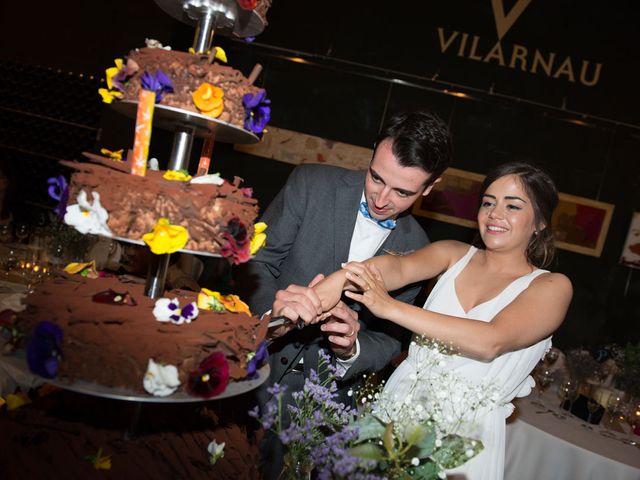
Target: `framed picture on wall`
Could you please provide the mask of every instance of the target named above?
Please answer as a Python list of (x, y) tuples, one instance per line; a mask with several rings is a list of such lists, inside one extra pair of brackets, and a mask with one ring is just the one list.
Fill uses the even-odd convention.
[(640, 212), (634, 212), (631, 221), (629, 229), (623, 249), (620, 261), (623, 265), (634, 268), (640, 269)]
[[(587, 255), (599, 257), (602, 251), (615, 205), (581, 197), (560, 193), (558, 206), (554, 213), (553, 224), (557, 247), (563, 249)], [(443, 176), (443, 181), (436, 185), (430, 195), (418, 199), (413, 207), (413, 214), (472, 228), (477, 228), (476, 215), (479, 202), (479, 192), (484, 176), (480, 174), (449, 168)]]

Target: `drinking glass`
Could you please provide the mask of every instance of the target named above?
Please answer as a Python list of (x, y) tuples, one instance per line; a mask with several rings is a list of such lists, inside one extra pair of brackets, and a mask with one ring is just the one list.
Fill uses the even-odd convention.
[(575, 401), (578, 392), (577, 383), (570, 378), (565, 378), (562, 382), (560, 386), (558, 391), (558, 395), (561, 399), (558, 410), (560, 418), (566, 418), (563, 411), (566, 403), (567, 405), (567, 410), (570, 414), (573, 403)]
[(541, 368), (534, 376), (536, 384), (537, 396), (537, 401), (533, 401), (534, 404), (540, 407), (547, 408), (542, 402), (542, 395), (548, 386), (553, 382), (553, 378), (550, 373), (547, 369)]
[(19, 243), (27, 243), (30, 233), (30, 229), (28, 224), (21, 222), (16, 224), (14, 234)]
[(587, 424), (591, 424), (592, 419), (593, 415), (597, 411), (600, 406), (600, 404), (596, 401), (589, 397), (587, 399), (586, 405), (588, 412)]

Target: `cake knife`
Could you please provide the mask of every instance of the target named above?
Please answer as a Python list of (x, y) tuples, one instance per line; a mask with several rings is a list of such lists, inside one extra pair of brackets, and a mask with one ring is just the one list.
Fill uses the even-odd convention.
[(287, 324), (294, 324), (297, 329), (301, 329), (305, 327), (305, 322), (301, 320), (294, 321), (285, 316), (281, 315), (277, 316), (271, 318), (268, 324), (269, 329), (281, 326)]

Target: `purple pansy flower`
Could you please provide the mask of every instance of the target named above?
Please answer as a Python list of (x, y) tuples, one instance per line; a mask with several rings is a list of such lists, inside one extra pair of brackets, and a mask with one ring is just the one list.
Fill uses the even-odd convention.
[(155, 92), (156, 94), (156, 104), (161, 101), (163, 93), (173, 93), (174, 90), (171, 81), (162, 70), (158, 69), (154, 75), (150, 74), (146, 71), (141, 75), (141, 84), (143, 89)]
[(41, 321), (36, 326), (33, 331), (27, 347), (27, 360), (30, 370), (37, 375), (47, 378), (55, 378), (58, 372), (58, 363), (61, 357), (63, 333), (61, 329), (56, 325), (47, 321)]
[(113, 87), (120, 91), (124, 91), (125, 86), (124, 84), (138, 71), (139, 67), (135, 61), (128, 59), (127, 61), (118, 72), (112, 79), (112, 83)]
[(170, 322), (177, 325), (181, 325), (185, 323), (189, 323), (197, 318), (199, 311), (195, 302), (191, 302), (181, 309), (178, 298), (171, 299), (165, 298), (161, 298), (156, 301), (153, 313), (157, 321), (164, 322)]
[(55, 200), (59, 201), (58, 205), (53, 210), (60, 219), (64, 218), (69, 197), (69, 193), (68, 184), (64, 176), (60, 175), (58, 176), (49, 178), (47, 182), (49, 186), (48, 191), (49, 196)]
[(247, 377), (252, 378), (256, 376), (257, 370), (268, 358), (267, 344), (264, 340), (260, 345), (255, 353), (251, 358), (247, 366)]
[(262, 134), (266, 126), (270, 119), (271, 110), (270, 105), (270, 100), (266, 98), (266, 91), (261, 88), (255, 95), (250, 93), (243, 95), (243, 104), (245, 108), (245, 113), (244, 128), (256, 134)]

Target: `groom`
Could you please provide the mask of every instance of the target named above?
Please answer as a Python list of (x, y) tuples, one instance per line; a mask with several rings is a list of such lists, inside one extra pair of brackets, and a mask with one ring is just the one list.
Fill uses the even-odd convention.
[[(451, 139), (447, 126), (431, 112), (397, 113), (384, 125), (376, 141), (374, 152), (368, 171), (353, 171), (333, 166), (308, 164), (296, 167), (286, 184), (266, 210), (261, 220), (267, 223), (267, 245), (261, 249), (253, 260), (244, 265), (244, 278), (239, 286), (252, 284), (253, 290), (241, 293), (255, 314), (285, 315), (292, 320), (311, 321), (319, 312), (319, 300), (310, 286), (327, 274), (339, 268), (343, 262), (364, 260), (374, 255), (407, 253), (428, 244), (428, 238), (417, 222), (407, 211), (420, 196), (427, 196), (451, 161)], [(257, 391), (261, 407), (270, 398), (266, 388), (274, 383), (288, 385), (288, 393), (301, 390), (311, 369), (317, 370), (319, 349), (334, 357), (340, 376), (338, 401), (351, 403), (347, 393), (358, 381), (362, 373), (380, 370), (401, 352), (401, 338), (407, 334), (389, 322), (375, 318), (358, 304), (348, 305), (340, 303), (325, 322), (298, 330), (285, 325), (273, 332), (276, 338), (269, 347), (271, 372), (269, 380)], [(412, 304), (420, 288), (418, 284), (393, 293), (395, 298)]]

